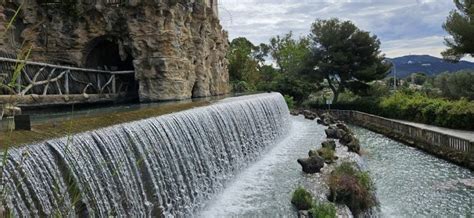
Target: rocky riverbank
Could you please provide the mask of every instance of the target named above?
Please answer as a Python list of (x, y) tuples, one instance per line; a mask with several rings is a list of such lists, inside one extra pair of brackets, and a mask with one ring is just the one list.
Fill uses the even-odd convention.
[[(373, 213), (378, 203), (375, 194), (375, 189), (371, 179), (365, 171), (364, 163), (360, 155), (361, 150), (359, 141), (349, 127), (343, 122), (337, 120), (328, 114), (319, 114), (309, 111), (293, 111), (292, 115), (302, 115), (307, 119), (312, 120), (316, 120), (315, 125), (323, 125), (328, 127), (325, 132), (328, 139), (321, 144), (321, 148), (308, 151), (308, 157), (298, 159), (298, 162), (302, 167), (303, 172), (309, 174), (316, 174), (324, 180), (323, 187), (304, 187), (304, 189), (308, 189), (311, 197), (307, 199), (309, 207), (301, 207), (294, 203), (295, 199), (291, 201), (299, 211), (299, 217), (317, 217), (323, 215), (331, 217), (347, 217), (362, 216)], [(297, 191), (302, 192), (301, 190), (296, 190), (293, 198), (298, 198)], [(327, 208), (334, 208), (334, 213), (329, 212), (333, 210)]]

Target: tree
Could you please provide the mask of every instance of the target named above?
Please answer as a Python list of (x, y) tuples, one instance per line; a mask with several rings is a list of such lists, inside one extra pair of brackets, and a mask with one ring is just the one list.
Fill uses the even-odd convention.
[[(305, 70), (307, 60), (312, 56), (309, 47), (309, 40), (304, 37), (294, 40), (292, 32), (289, 33), (282, 36), (272, 37), (269, 45), (262, 44), (260, 47), (261, 54), (266, 56), (270, 55), (277, 69), (275, 69), (271, 66), (263, 67), (261, 69), (262, 74), (266, 71), (265, 75), (272, 75), (271, 83), (262, 84), (261, 87), (264, 87), (268, 91), (277, 91), (283, 94), (291, 96), (299, 103), (306, 99), (312, 92), (318, 89), (317, 85), (306, 80), (301, 76), (300, 72)], [(272, 74), (272, 70), (268, 69), (270, 68), (274, 69)]]
[(458, 61), (466, 55), (474, 56), (474, 0), (454, 0), (457, 10), (452, 10), (446, 21), (443, 25), (443, 27), (453, 38), (445, 38), (445, 44), (449, 48), (442, 52), (443, 57), (448, 60), (454, 61)]
[(422, 85), (427, 81), (428, 77), (425, 73), (421, 72), (417, 73), (414, 73), (410, 75), (407, 79), (407, 83), (408, 82), (418, 85)]
[(262, 45), (264, 51), (268, 52), (278, 67), (281, 73), (296, 74), (302, 70), (305, 66), (306, 60), (310, 57), (309, 40), (303, 37), (297, 40), (293, 39), (293, 33), (291, 32), (283, 36), (277, 36), (270, 39), (270, 45)]
[(466, 98), (470, 100), (474, 100), (474, 72), (470, 71), (462, 71), (454, 73), (445, 73), (438, 75), (435, 79), (434, 83), (435, 87), (440, 89), (444, 97), (454, 99)]
[(259, 81), (259, 66), (263, 59), (259, 55), (259, 47), (255, 46), (247, 39), (243, 37), (233, 39), (230, 44), (230, 48), (227, 57), (229, 61), (229, 72), (230, 80), (232, 84), (235, 91), (239, 92), (243, 92), (252, 90), (256, 89), (257, 82)]
[(322, 78), (326, 79), (329, 87), (334, 94), (333, 101), (336, 102), (340, 93), (347, 89), (355, 93), (362, 91), (366, 91), (370, 86), (366, 83), (376, 80), (385, 78), (390, 68), (389, 64), (383, 64), (384, 57), (380, 51), (380, 42), (375, 35), (372, 35), (368, 32), (360, 30), (351, 21), (341, 21), (337, 19), (332, 19), (328, 20), (317, 20), (312, 26), (311, 34), (310, 34), (312, 57), (309, 63), (308, 71), (304, 73), (314, 79), (318, 80)]

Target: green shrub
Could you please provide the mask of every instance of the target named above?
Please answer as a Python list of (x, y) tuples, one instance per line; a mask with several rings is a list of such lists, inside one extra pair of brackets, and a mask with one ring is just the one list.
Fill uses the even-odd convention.
[(309, 210), (311, 217), (316, 218), (335, 218), (336, 216), (336, 208), (334, 204), (330, 203), (315, 203), (317, 202), (313, 203), (313, 207)]
[(311, 208), (312, 206), (312, 197), (310, 193), (303, 188), (302, 187), (298, 187), (294, 192), (292, 196), (291, 203), (299, 210), (307, 210)]
[(373, 207), (377, 206), (378, 203), (374, 195), (375, 187), (368, 173), (366, 172), (362, 172), (357, 169), (350, 163), (343, 163), (332, 172), (329, 178), (330, 195), (330, 199), (334, 202), (346, 204), (349, 207), (353, 214), (357, 215)]
[[(410, 91), (400, 91), (386, 97), (376, 98), (359, 98), (351, 102), (338, 102), (330, 107), (334, 109), (349, 110), (355, 110), (394, 119), (398, 119), (450, 128), (470, 130), (474, 130), (474, 101), (470, 101), (466, 99), (454, 100), (448, 100), (441, 98), (433, 98), (421, 93)], [(306, 105), (312, 108), (325, 109), (327, 106), (316, 103), (307, 102)]]
[(289, 109), (293, 109), (295, 105), (295, 102), (293, 97), (288, 95), (284, 95), (284, 98), (287, 104)]
[(327, 148), (322, 148), (318, 149), (318, 154), (324, 159), (326, 163), (332, 163), (337, 159), (335, 155), (335, 151), (330, 148), (326, 147)]

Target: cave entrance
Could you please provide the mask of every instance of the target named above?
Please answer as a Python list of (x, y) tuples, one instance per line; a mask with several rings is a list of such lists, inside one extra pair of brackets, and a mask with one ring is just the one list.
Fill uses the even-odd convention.
[[(112, 37), (102, 36), (104, 37), (99, 37), (91, 41), (87, 49), (87, 53), (84, 64), (86, 68), (96, 69), (100, 70), (123, 71), (134, 71), (133, 56), (131, 55), (131, 51), (127, 49), (120, 45), (119, 40)], [(117, 75), (117, 80), (119, 84), (121, 84), (122, 89), (119, 91), (127, 91), (127, 97), (134, 99), (138, 99), (138, 83), (135, 78), (135, 74), (123, 74), (121, 75)]]

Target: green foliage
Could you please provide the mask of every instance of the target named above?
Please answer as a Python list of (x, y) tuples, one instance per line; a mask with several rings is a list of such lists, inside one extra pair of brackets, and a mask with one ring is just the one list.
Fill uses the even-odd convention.
[(271, 56), (275, 61), (280, 72), (290, 74), (296, 74), (303, 70), (306, 62), (310, 57), (309, 40), (306, 38), (301, 38), (297, 40), (294, 39), (292, 32), (291, 32), (283, 36), (277, 36), (270, 39), (270, 45), (264, 45), (265, 50), (269, 52)]
[(449, 60), (458, 61), (466, 55), (474, 56), (474, 45), (473, 40), (474, 26), (474, 22), (472, 22), (474, 15), (474, 0), (453, 0), (458, 10), (452, 10), (446, 21), (443, 25), (443, 28), (452, 36), (449, 38), (445, 38), (445, 44), (449, 48), (442, 53), (443, 57)]
[(395, 118), (407, 120), (451, 128), (464, 129), (474, 129), (474, 102), (464, 99), (453, 101), (437, 98), (432, 98), (420, 93), (410, 93), (398, 92), (393, 95), (382, 99), (378, 106), (380, 110), (380, 115)]
[(252, 91), (256, 89), (256, 85), (260, 78), (259, 71), (258, 67), (260, 62), (256, 57), (256, 52), (258, 51), (258, 47), (255, 46), (249, 41), (245, 38), (241, 37), (233, 40), (230, 44), (230, 48), (227, 57), (229, 61), (229, 72), (230, 80), (234, 87), (235, 91), (239, 92)]
[(407, 78), (407, 82), (409, 82), (418, 85), (422, 85), (427, 81), (428, 77), (425, 73), (413, 73)]
[(315, 203), (317, 202), (313, 203), (313, 207), (309, 210), (311, 217), (316, 218), (335, 218), (337, 214), (335, 213), (337, 213), (335, 205), (331, 203)]
[(263, 91), (276, 91), (286, 95), (292, 96), (297, 103), (301, 102), (309, 96), (312, 91), (318, 89), (315, 85), (306, 81), (300, 79), (294, 75), (282, 74), (278, 74), (271, 83), (261, 84), (260, 88), (261, 87)]
[(365, 90), (369, 88), (366, 83), (375, 80), (384, 78), (387, 74), (390, 67), (383, 63), (384, 56), (380, 53), (380, 42), (376, 36), (359, 29), (350, 21), (341, 21), (337, 19), (331, 19), (329, 20), (318, 20), (313, 24), (310, 38), (312, 46), (312, 57), (307, 68), (312, 70), (305, 72), (312, 78), (318, 80), (322, 78), (326, 80), (329, 88), (333, 91), (334, 95), (333, 102), (337, 102), (340, 93), (347, 89), (356, 93)]
[(295, 105), (295, 102), (293, 97), (288, 95), (284, 95), (284, 98), (287, 104), (289, 109), (293, 109)]
[(322, 148), (318, 149), (318, 154), (324, 159), (326, 163), (332, 163), (335, 159), (336, 161), (335, 151), (330, 148), (326, 147), (327, 148)]
[[(441, 98), (434, 98), (422, 93), (409, 90), (402, 90), (389, 96), (377, 98), (371, 97), (366, 97), (358, 98), (350, 102), (339, 102), (331, 106), (333, 109), (350, 110), (356, 110), (381, 116), (389, 118), (398, 119), (457, 129), (474, 130), (474, 101), (470, 101), (466, 99), (454, 100), (448, 100)], [(325, 109), (326, 105), (315, 102), (306, 102), (306, 105), (311, 108)]]
[(443, 97), (454, 99), (460, 99), (464, 97), (470, 100), (474, 100), (474, 71), (462, 71), (454, 73), (444, 73), (439, 75), (434, 78), (433, 86), (441, 90)]
[(367, 172), (362, 172), (354, 167), (353, 164), (346, 162), (337, 167), (330, 175), (328, 184), (330, 188), (331, 194), (330, 199), (335, 202), (346, 204), (355, 215), (358, 215), (367, 210), (378, 205), (378, 203), (374, 195), (375, 190), (375, 186)]
[(294, 192), (292, 196), (291, 203), (299, 210), (307, 210), (311, 208), (312, 206), (312, 202), (313, 202), (311, 194), (303, 188), (302, 187), (298, 187)]

